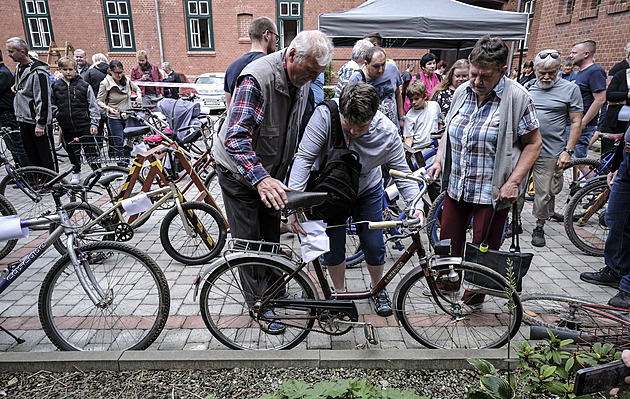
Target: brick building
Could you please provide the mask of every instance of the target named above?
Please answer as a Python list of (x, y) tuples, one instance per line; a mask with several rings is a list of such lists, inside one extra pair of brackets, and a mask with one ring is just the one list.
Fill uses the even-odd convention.
[[(176, 70), (192, 78), (204, 72), (222, 72), (235, 59), (249, 50), (250, 44), (247, 34), (247, 26), (253, 18), (266, 14), (276, 22), (282, 39), (281, 47), (286, 46), (298, 31), (318, 28), (318, 14), (346, 10), (362, 4), (362, 0), (315, 1), (293, 0), (270, 0), (259, 2), (235, 0), (86, 0), (75, 2), (64, 0), (2, 0), (0, 4), (1, 15), (0, 36), (6, 39), (13, 36), (24, 37), (45, 61), (49, 42), (53, 41), (62, 46), (68, 40), (74, 47), (86, 50), (88, 57), (97, 52), (105, 53), (109, 59), (121, 59), (128, 72), (135, 63), (135, 51), (142, 49), (147, 51), (151, 62), (159, 64), (161, 59), (171, 62)], [(630, 38), (629, 1), (623, 0), (464, 0), (468, 3), (489, 8), (515, 11), (520, 1), (522, 11), (533, 11), (530, 26), (531, 33), (523, 60), (531, 59), (536, 52), (549, 47), (558, 48), (566, 57), (573, 41), (589, 36), (598, 42), (597, 61), (607, 69), (623, 57), (623, 47)], [(388, 49), (388, 57), (401, 61), (399, 67), (407, 60), (419, 58), (428, 50)], [(335, 50), (334, 67), (338, 68), (350, 58), (351, 48), (339, 48)], [(439, 57), (451, 62), (457, 57), (456, 51), (435, 51)], [(376, 22), (372, 30), (379, 30)], [(13, 69), (9, 59), (6, 63)]]

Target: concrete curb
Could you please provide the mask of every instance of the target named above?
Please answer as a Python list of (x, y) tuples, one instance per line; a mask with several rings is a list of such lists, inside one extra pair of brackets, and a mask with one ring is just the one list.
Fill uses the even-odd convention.
[(0, 372), (36, 372), (42, 370), (54, 372), (89, 371), (97, 370), (122, 371), (145, 369), (154, 370), (185, 369), (216, 369), (280, 367), (317, 368), (357, 368), (380, 369), (435, 369), (439, 370), (472, 368), (465, 359), (470, 358), (480, 358), (488, 360), (498, 369), (507, 369), (507, 349), (461, 350), (441, 350), (339, 350), (331, 351), (309, 350), (273, 351), (241, 351), (223, 350), (201, 351), (164, 351), (58, 352), (0, 353)]

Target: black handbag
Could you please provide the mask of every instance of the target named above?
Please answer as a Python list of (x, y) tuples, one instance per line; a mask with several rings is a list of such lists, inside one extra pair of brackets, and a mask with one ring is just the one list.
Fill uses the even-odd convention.
[[(465, 256), (466, 261), (483, 265), (499, 273), (504, 277), (507, 277), (507, 272), (510, 265), (512, 266), (513, 274), (516, 285), (516, 291), (520, 293), (522, 290), (522, 280), (529, 270), (533, 256), (531, 253), (520, 253), (520, 247), (517, 226), (518, 224), (517, 207), (516, 202), (513, 207), (512, 228), (512, 243), (508, 252), (493, 250), (488, 248), (488, 239), (490, 232), (490, 228), (481, 244), (466, 243)], [(483, 290), (499, 291), (504, 292), (504, 288), (476, 273), (472, 275), (465, 275), (463, 280)], [(490, 222), (491, 227), (497, 210), (495, 205)], [(466, 288), (475, 291), (475, 287), (468, 287)]]

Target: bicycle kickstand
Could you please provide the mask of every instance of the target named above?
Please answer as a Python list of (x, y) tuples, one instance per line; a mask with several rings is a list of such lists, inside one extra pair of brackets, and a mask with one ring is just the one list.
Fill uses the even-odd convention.
[(379, 343), (376, 330), (371, 323), (365, 323), (363, 327), (366, 340), (371, 344), (376, 345)]
[(26, 341), (23, 339), (18, 337), (6, 329), (4, 327), (0, 326), (0, 330), (6, 333), (14, 339), (17, 343), (18, 344), (24, 343)]

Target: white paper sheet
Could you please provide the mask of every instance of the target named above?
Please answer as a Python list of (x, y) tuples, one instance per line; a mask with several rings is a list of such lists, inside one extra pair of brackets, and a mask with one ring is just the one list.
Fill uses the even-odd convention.
[(304, 262), (309, 262), (315, 259), (321, 255), (329, 251), (330, 248), (329, 239), (325, 232), (327, 225), (324, 221), (307, 221), (301, 224), (302, 228), (307, 232), (307, 236), (300, 234), (301, 240), (301, 254)]
[[(138, 154), (140, 154), (148, 151), (148, 149), (145, 143), (141, 142), (135, 144), (131, 152), (131, 156), (134, 157)], [(143, 166), (145, 166), (149, 167), (150, 165), (149, 161), (144, 161)]]
[(144, 212), (148, 210), (152, 206), (152, 202), (145, 193), (135, 196), (121, 201), (122, 206), (129, 216)]
[(19, 215), (12, 215), (8, 216), (0, 217), (0, 241), (6, 241), (16, 239), (24, 238), (28, 237), (29, 233), (29, 228), (27, 227), (22, 228), (20, 224), (20, 219)]

